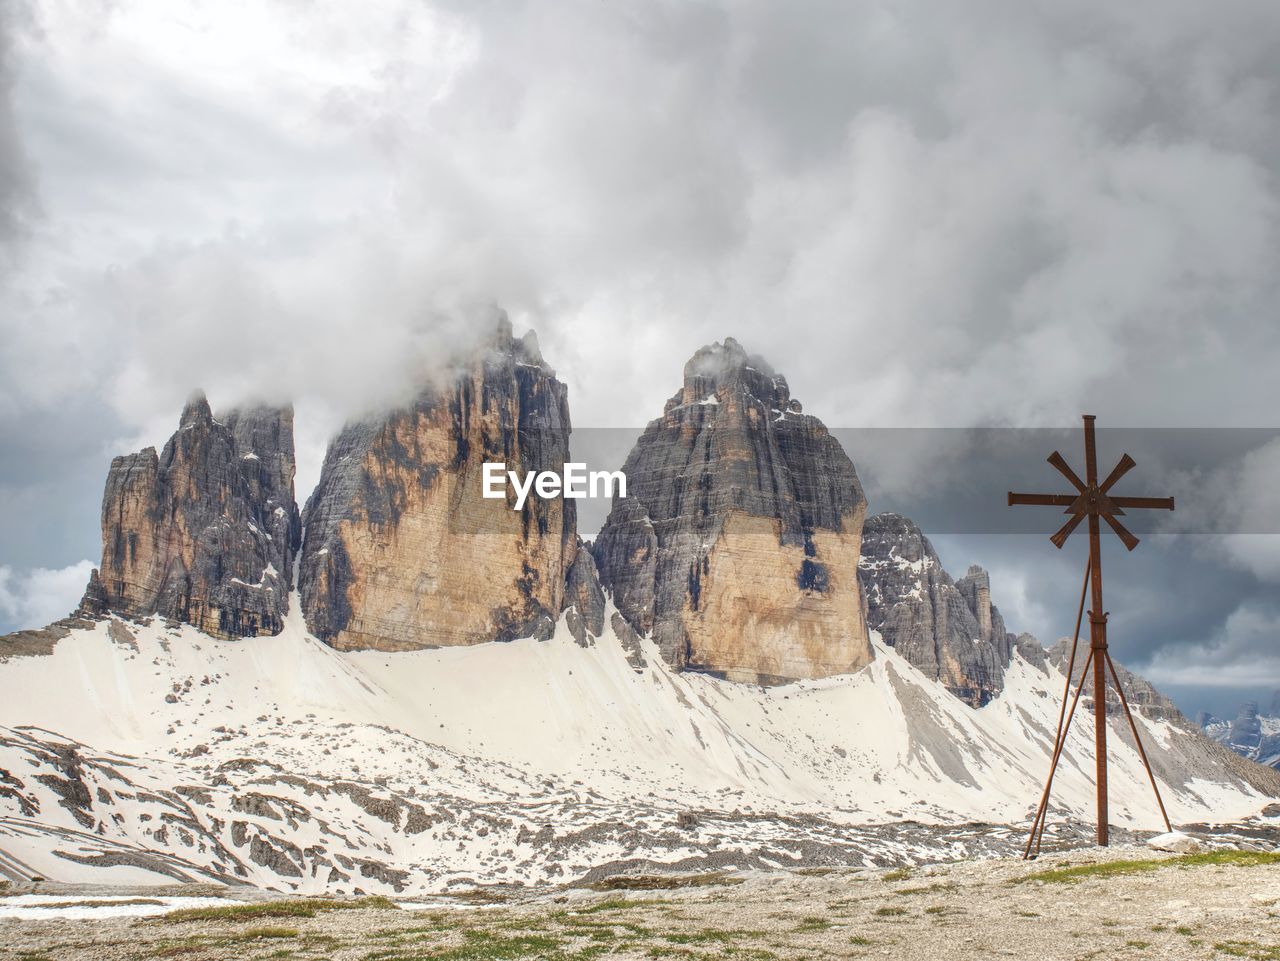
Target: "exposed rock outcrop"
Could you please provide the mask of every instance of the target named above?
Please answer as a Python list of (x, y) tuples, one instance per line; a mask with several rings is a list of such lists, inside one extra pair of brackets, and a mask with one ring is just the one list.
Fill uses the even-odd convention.
[(804, 414), (782, 377), (731, 339), (699, 350), (685, 366), (683, 387), (667, 402), (662, 417), (650, 423), (625, 462), (629, 496), (617, 499), (593, 549), (601, 579), (622, 616), (640, 633), (650, 635), (673, 667), (706, 671), (734, 680), (768, 683), (856, 671), (872, 658), (856, 571), (866, 502), (852, 462), (818, 419)]
[(185, 407), (179, 428), (159, 455), (153, 448), (113, 459), (102, 505), (103, 556), (100, 568), (91, 578), (81, 610), (94, 613), (111, 610), (136, 619), (157, 614), (191, 624), (208, 634), (226, 638), (279, 632), (287, 609), (292, 565), (301, 529), (293, 492), (294, 448), (291, 408), (259, 408), (234, 411), (216, 420), (203, 394), (197, 392)]
[(1013, 646), (1023, 658), (1038, 669), (1045, 670), (1047, 663), (1047, 652), (1037, 638), (1029, 633), (1023, 632), (1014, 637)]
[[(1193, 725), (1180, 712), (1172, 700), (1160, 692), (1146, 679), (1130, 671), (1117, 662), (1115, 666), (1116, 673), (1124, 686), (1125, 696), (1131, 709), (1137, 710), (1150, 719), (1171, 721), (1187, 729), (1193, 729)], [(1048, 658), (1053, 665), (1065, 673), (1070, 660), (1071, 638), (1062, 638), (1048, 650)], [(1089, 639), (1082, 635), (1077, 653), (1073, 676), (1073, 685), (1080, 682), (1089, 650)], [(1123, 708), (1109, 675), (1106, 695), (1108, 712), (1120, 712)], [(1091, 710), (1093, 702), (1092, 667), (1081, 700), (1081, 709)]]
[[(1009, 663), (1016, 639), (1008, 633), (998, 609), (991, 603), (989, 576), (981, 567), (971, 567), (965, 577), (955, 582), (945, 571), (930, 541), (912, 521), (898, 514), (886, 513), (868, 518), (863, 530), (861, 572), (867, 603), (867, 625), (923, 673), (942, 682), (952, 693), (974, 706), (982, 706), (1003, 689), (1004, 670)], [(1044, 653), (1032, 639), (1019, 645), (1026, 648), (1030, 659), (1043, 663)]]
[(328, 449), (317, 488), (308, 502), (300, 582), (303, 609), (311, 632), (338, 649), (404, 650), (550, 635), (562, 608), (567, 573), (576, 553), (576, 515), (573, 500), (529, 496), (520, 511), (512, 510), (516, 498), (487, 499), (482, 496), (482, 464), (500, 461), (523, 477), (528, 471), (561, 471), (568, 458), (569, 417), (565, 387), (541, 357), (533, 333), (516, 340), (504, 315), (489, 340), (435, 384), (426, 386), (410, 406), (344, 428)]
[(587, 647), (593, 640), (603, 635), (606, 599), (600, 583), (594, 560), (587, 546), (580, 544), (567, 576), (564, 606), (567, 626), (580, 646)]

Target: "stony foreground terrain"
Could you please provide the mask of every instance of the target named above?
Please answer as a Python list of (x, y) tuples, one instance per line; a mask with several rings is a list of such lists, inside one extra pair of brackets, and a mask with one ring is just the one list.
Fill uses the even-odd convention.
[[(1045, 856), (1033, 864), (1011, 859), (889, 871), (850, 870), (615, 878), (606, 887), (557, 889), (531, 900), (511, 901), (496, 893), (434, 902), (291, 900), (235, 902), (148, 918), (96, 920), (0, 920), (0, 959), (76, 961), (156, 958), (213, 959), (304, 958), (369, 961), (614, 958), (898, 958), (903, 959), (1280, 958), (1280, 854), (1240, 851), (1171, 856), (1131, 847)], [(0, 914), (21, 896), (11, 888), (0, 896)], [(71, 907), (86, 895), (67, 892), (64, 904)]]

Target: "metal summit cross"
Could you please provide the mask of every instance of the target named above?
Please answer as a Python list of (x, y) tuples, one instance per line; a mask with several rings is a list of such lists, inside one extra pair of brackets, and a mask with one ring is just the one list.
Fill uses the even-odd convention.
[[(1097, 844), (1107, 846), (1109, 837), (1108, 823), (1106, 693), (1108, 668), (1167, 828), (1171, 829), (1159, 790), (1107, 645), (1107, 614), (1103, 609), (1100, 528), (1104, 520), (1131, 552), (1140, 541), (1117, 520), (1125, 508), (1174, 510), (1174, 498), (1112, 496), (1110, 490), (1136, 463), (1126, 452), (1101, 485), (1098, 481), (1094, 415), (1084, 415), (1086, 479), (1082, 482), (1057, 450), (1047, 459), (1075, 489), (1075, 493), (1059, 494), (1008, 493), (1008, 505), (1061, 506), (1071, 517), (1050, 539), (1059, 550), (1082, 521), (1088, 520), (1089, 556), (1086, 566), (1051, 765), (1023, 858), (1035, 857), (1040, 851), (1054, 775), (1065, 745), (1068, 731), (1092, 664), (1095, 734), (1097, 809)], [(1089, 613), (1091, 646), (1067, 714), (1086, 595), (1091, 590), (1092, 608)]]

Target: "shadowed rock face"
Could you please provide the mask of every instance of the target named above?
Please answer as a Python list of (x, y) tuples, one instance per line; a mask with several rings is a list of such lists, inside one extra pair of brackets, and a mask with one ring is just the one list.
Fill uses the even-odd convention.
[(522, 476), (528, 471), (561, 470), (568, 459), (569, 419), (566, 390), (542, 359), (532, 334), (516, 341), (504, 316), (487, 344), (456, 368), (448, 384), (426, 386), (411, 406), (344, 428), (328, 449), (317, 488), (308, 502), (300, 582), (303, 610), (312, 633), (338, 649), (406, 650), (435, 646), (457, 646), (528, 636), (549, 636), (562, 607), (566, 574), (577, 550), (574, 501), (530, 495), (520, 511), (513, 511), (514, 492), (499, 500), (482, 498), (482, 464), (499, 461)]
[(871, 657), (856, 569), (866, 502), (852, 462), (822, 424), (791, 398), (786, 380), (730, 339), (699, 350), (684, 368), (684, 387), (667, 402), (662, 417), (651, 422), (624, 464), (629, 496), (617, 499), (593, 549), (600, 576), (619, 611), (640, 633), (650, 633), (667, 661), (676, 668), (708, 671), (731, 679), (764, 683), (832, 675), (860, 669)]
[(1237, 716), (1231, 724), (1227, 745), (1240, 753), (1256, 752), (1262, 740), (1262, 732), (1258, 702), (1250, 700), (1245, 702), (1240, 706)]
[[(863, 530), (861, 573), (867, 600), (867, 625), (923, 673), (942, 682), (952, 693), (974, 706), (982, 706), (1003, 689), (1004, 672), (1017, 641), (1006, 631), (1002, 616), (991, 602), (988, 572), (974, 565), (962, 579), (954, 582), (943, 568), (931, 543), (914, 523), (901, 515), (886, 513), (868, 518)], [(1044, 653), (1030, 637), (1017, 645), (1033, 663), (1044, 664)]]
[[(1171, 721), (1189, 730), (1195, 729), (1177, 708), (1173, 701), (1161, 693), (1147, 679), (1133, 673), (1117, 662), (1115, 666), (1116, 673), (1124, 687), (1125, 697), (1131, 709), (1139, 711), (1149, 719)], [(1070, 662), (1071, 638), (1062, 638), (1047, 651), (1050, 662), (1065, 673)], [(1073, 672), (1073, 685), (1078, 685), (1082, 679), (1084, 666), (1089, 653), (1089, 638), (1083, 635), (1080, 640)], [(1107, 680), (1106, 701), (1109, 714), (1123, 711), (1122, 705), (1108, 671)], [(1093, 710), (1093, 670), (1090, 666), (1089, 678), (1085, 679), (1085, 689), (1081, 697), (1081, 709)]]
[(586, 647), (603, 634), (606, 599), (599, 580), (594, 560), (587, 546), (579, 545), (568, 573), (563, 605), (566, 613), (566, 623), (576, 642), (581, 646)]
[(158, 456), (154, 448), (114, 459), (108, 477), (102, 507), (103, 556), (99, 571), (94, 572), (82, 606), (92, 612), (114, 611), (132, 617), (159, 615), (186, 622), (214, 636), (231, 637), (278, 633), (287, 609), (293, 559), (301, 531), (293, 488), (295, 465), (291, 408), (258, 408), (234, 411), (216, 421), (203, 394), (196, 394), (184, 409), (179, 428)]

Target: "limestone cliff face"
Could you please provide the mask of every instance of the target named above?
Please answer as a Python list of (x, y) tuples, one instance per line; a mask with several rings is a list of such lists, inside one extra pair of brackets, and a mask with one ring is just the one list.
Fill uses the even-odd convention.
[(89, 611), (111, 610), (134, 618), (158, 614), (189, 623), (216, 637), (237, 637), (278, 632), (287, 609), (293, 559), (301, 530), (293, 489), (294, 451), (292, 409), (258, 408), (235, 411), (216, 421), (203, 394), (196, 394), (184, 409), (178, 430), (159, 455), (153, 447), (112, 461), (102, 506), (103, 557), (99, 571), (94, 572), (82, 606)]
[(482, 498), (482, 464), (500, 461), (523, 477), (528, 471), (561, 470), (568, 457), (569, 418), (565, 388), (542, 360), (532, 333), (517, 341), (504, 317), (487, 343), (455, 368), (445, 384), (425, 387), (412, 405), (379, 418), (347, 426), (329, 446), (318, 486), (308, 503), (300, 582), (303, 610), (312, 633), (338, 649), (407, 650), (435, 646), (457, 646), (533, 635), (548, 637), (562, 608), (566, 575), (576, 553), (576, 515), (573, 501), (529, 496), (520, 512), (512, 509), (514, 494), (498, 500)]
[(704, 670), (734, 680), (769, 683), (859, 670), (871, 659), (857, 572), (865, 499), (852, 462), (822, 424), (790, 397), (787, 381), (731, 340), (699, 350), (684, 368), (684, 386), (667, 403), (662, 417), (650, 423), (624, 464), (629, 496), (617, 499), (593, 549), (600, 577), (619, 611), (634, 628), (653, 637), (668, 662), (680, 669)]
[(898, 514), (886, 513), (868, 518), (863, 531), (861, 572), (866, 593), (868, 626), (925, 674), (942, 682), (952, 693), (976, 707), (983, 705), (1003, 689), (1003, 677), (1014, 647), (1024, 648), (1032, 661), (1044, 662), (1043, 652), (1030, 636), (1020, 643), (1007, 631), (998, 609), (992, 605), (989, 577), (981, 567), (971, 567), (965, 577), (954, 582), (943, 568), (932, 545), (914, 523)]

